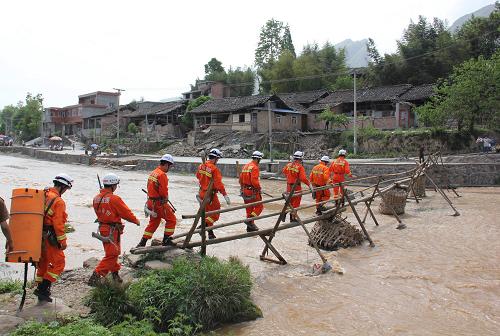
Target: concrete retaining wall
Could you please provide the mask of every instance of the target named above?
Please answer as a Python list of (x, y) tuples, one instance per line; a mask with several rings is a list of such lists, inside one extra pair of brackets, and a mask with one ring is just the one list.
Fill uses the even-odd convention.
[[(500, 163), (447, 163), (443, 166), (438, 166), (433, 168), (430, 174), (431, 178), (439, 185), (445, 185), (449, 183), (454, 186), (489, 186), (500, 185)], [(76, 163), (88, 165), (90, 160), (89, 156), (55, 152), (25, 147), (0, 147), (0, 153), (20, 153), (33, 158), (64, 163)], [(351, 163), (351, 171), (359, 178), (377, 175), (400, 173), (414, 168), (415, 164), (407, 162), (399, 162), (394, 163)], [(198, 162), (177, 162), (171, 171), (171, 173), (195, 174), (200, 163)], [(153, 170), (158, 164), (157, 159), (140, 159), (135, 169), (148, 171)], [(228, 177), (237, 177), (237, 164), (218, 164), (223, 176)], [(273, 165), (272, 172), (280, 172), (287, 162), (281, 161)], [(308, 175), (315, 163), (310, 163), (306, 162), (304, 165)], [(261, 170), (267, 170), (267, 164), (261, 164)], [(249, 160), (242, 160), (242, 164), (246, 163)]]
[(90, 161), (90, 157), (88, 156), (76, 154), (63, 153), (37, 149), (28, 147), (0, 147), (0, 153), (18, 153), (34, 158), (42, 160), (52, 161), (62, 163), (74, 164), (76, 163), (88, 165)]

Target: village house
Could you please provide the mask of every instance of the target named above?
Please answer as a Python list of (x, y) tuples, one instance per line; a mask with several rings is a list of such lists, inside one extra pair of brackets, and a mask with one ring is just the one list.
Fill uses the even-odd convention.
[(269, 132), (269, 115), (271, 112), (271, 120), (272, 130), (277, 131), (282, 131), (297, 130), (302, 131), (306, 129), (307, 115), (303, 107), (296, 106), (297, 109), (292, 108), (282, 99), (278, 96), (274, 95), (255, 95), (257, 96), (230, 97), (210, 100), (190, 111), (194, 117), (194, 124), (195, 130), (203, 129), (209, 127), (213, 130), (218, 131), (243, 131), (257, 133)]
[(87, 129), (89, 125), (85, 124), (84, 120), (96, 115), (100, 114), (118, 105), (119, 93), (98, 91), (78, 96), (78, 104), (64, 107), (50, 107), (45, 109), (42, 119), (42, 136), (45, 137), (56, 134), (63, 136), (70, 135), (81, 135)]
[[(433, 94), (432, 85), (428, 84), (414, 87), (409, 84), (396, 85), (368, 88), (364, 88), (357, 90), (357, 121), (358, 127), (365, 127), (369, 125), (379, 129), (386, 130), (401, 128), (408, 128), (417, 126), (418, 124), (413, 108), (424, 103)], [(353, 90), (338, 90), (331, 93), (324, 98), (319, 100), (308, 109), (309, 114), (308, 119), (308, 126), (310, 130), (320, 130), (328, 128), (326, 122), (319, 117), (321, 113), (328, 108), (334, 113), (344, 114), (349, 117), (349, 122), (347, 128), (353, 128), (354, 102), (354, 97)]]
[(187, 92), (182, 93), (183, 99), (188, 100), (193, 100), (201, 96), (207, 96), (213, 98), (222, 98), (230, 96), (230, 87), (225, 85), (223, 82), (203, 80), (197, 80), (195, 85), (191, 86), (191, 90)]

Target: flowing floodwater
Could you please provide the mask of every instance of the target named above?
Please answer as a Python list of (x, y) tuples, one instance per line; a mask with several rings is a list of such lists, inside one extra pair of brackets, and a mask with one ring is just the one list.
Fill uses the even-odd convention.
[[(258, 237), (207, 247), (207, 253), (225, 258), (233, 254), (249, 265), (255, 280), (253, 299), (263, 310), (264, 318), (219, 329), (218, 334), (248, 335), (500, 335), (500, 188), (469, 188), (459, 190), (462, 198), (451, 198), (462, 216), (450, 217), (453, 212), (441, 197), (431, 190), (420, 204), (408, 203), (406, 213), (402, 218), (408, 229), (395, 231), (396, 220), (389, 216), (377, 215), (380, 223), (377, 228), (368, 220), (367, 227), (376, 247), (364, 246), (326, 254), (329, 260), (337, 260), (345, 271), (343, 275), (330, 273), (319, 276), (310, 276), (312, 264), (321, 262), (314, 250), (307, 245), (304, 232), (299, 228), (278, 232), (274, 240), (275, 246), (289, 263), (283, 266), (261, 262), (258, 257), (264, 245)], [(90, 236), (95, 227), (95, 216), (90, 206), (92, 198), (98, 191), (96, 174), (104, 175), (106, 168), (63, 164), (18, 157), (0, 155), (0, 195), (8, 200), (12, 188), (25, 187), (41, 188), (50, 184), (53, 176), (59, 172), (66, 172), (75, 178), (74, 188), (62, 197), (66, 200), (70, 223), (77, 230), (69, 235), (69, 246), (67, 250), (67, 268), (80, 267), (86, 258), (103, 256), (101, 243)], [(140, 189), (145, 187), (147, 172), (114, 171), (120, 175), (122, 182), (117, 192), (141, 220), (141, 228), (127, 224), (122, 242), (124, 251), (138, 243), (146, 223), (142, 210), (145, 198)], [(197, 206), (194, 196), (198, 188), (194, 176), (175, 174), (175, 170), (169, 174), (171, 198), (178, 210), (178, 231), (184, 231), (191, 225), (191, 221), (179, 219), (181, 214), (194, 214)], [(233, 203), (239, 204), (237, 179), (224, 178), (225, 183)], [(282, 182), (263, 181), (264, 189), (276, 195), (284, 186)], [(215, 230), (218, 236), (244, 231), (244, 224)], [(244, 210), (221, 214), (221, 222), (237, 219), (244, 215)], [(20, 268), (0, 263), (0, 275)], [(275, 223), (271, 220), (257, 225), (269, 228)], [(278, 210), (279, 206), (266, 206), (266, 211)], [(354, 221), (352, 214), (347, 213), (348, 220)], [(160, 228), (155, 236), (162, 237)], [(4, 258), (2, 247), (0, 257)]]

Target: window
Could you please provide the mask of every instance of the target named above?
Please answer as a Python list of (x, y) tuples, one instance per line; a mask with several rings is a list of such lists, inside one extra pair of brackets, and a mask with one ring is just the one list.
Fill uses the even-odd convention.
[(239, 123), (244, 123), (245, 121), (245, 114), (239, 114)]
[(279, 124), (281, 123), (281, 117), (282, 116), (278, 115), (276, 117), (276, 123)]
[(291, 119), (291, 121), (292, 125), (296, 125), (297, 123), (297, 117), (296, 116), (292, 116)]

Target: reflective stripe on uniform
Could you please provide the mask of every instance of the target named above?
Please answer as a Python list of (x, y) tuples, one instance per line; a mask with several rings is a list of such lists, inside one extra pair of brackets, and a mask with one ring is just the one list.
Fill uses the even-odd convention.
[(64, 235), (57, 236), (57, 240), (60, 241), (67, 239), (66, 238), (66, 234), (62, 234)]
[(256, 213), (252, 211), (250, 214), (252, 217), (257, 217), (257, 214)]
[(164, 232), (168, 233), (172, 233), (176, 230), (173, 228), (165, 228)]
[(36, 276), (35, 278), (35, 282), (42, 282), (43, 281), (43, 277), (41, 276)]
[(201, 170), (197, 171), (201, 174), (206, 175), (208, 177), (212, 177), (212, 174), (208, 172), (203, 170)]
[(51, 272), (47, 272), (47, 274), (56, 280), (59, 278), (59, 275), (56, 274)]
[(296, 168), (292, 167), (287, 167), (288, 170), (298, 173), (300, 171)]
[(148, 178), (148, 180), (150, 180), (156, 183), (158, 183), (158, 179), (155, 177), (150, 175)]
[(145, 236), (152, 237), (153, 233), (145, 231), (143, 235)]
[(207, 221), (213, 224), (215, 221), (215, 220), (210, 217), (206, 217), (206, 221)]

